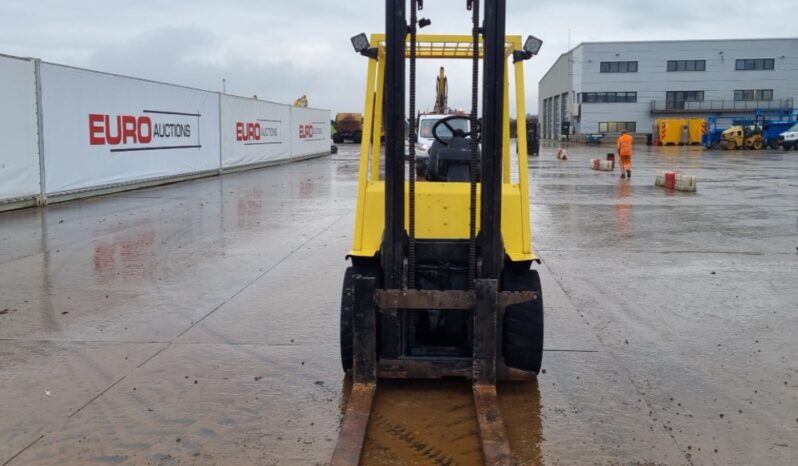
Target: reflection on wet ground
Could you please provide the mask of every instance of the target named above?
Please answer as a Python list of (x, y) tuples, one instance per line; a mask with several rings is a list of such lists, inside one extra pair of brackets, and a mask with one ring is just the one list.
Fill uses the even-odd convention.
[[(347, 389), (338, 358), (338, 300), (352, 232), (358, 149), (344, 144), (337, 156), (0, 215), (0, 465), (122, 464), (324, 464), (331, 456)], [(609, 148), (569, 147), (569, 161), (555, 160), (556, 147), (544, 147), (542, 156), (530, 158), (533, 230), (547, 310), (544, 372), (535, 383), (501, 384), (498, 392), (517, 464), (793, 464), (798, 454), (798, 314), (797, 193), (798, 158), (794, 152), (706, 152), (692, 148), (638, 148), (633, 180), (590, 170), (588, 159), (604, 156)], [(462, 380), (437, 381), (380, 381), (363, 464), (478, 464), (480, 460), (470, 385)], [(699, 176), (699, 193), (673, 193), (653, 186), (655, 170), (674, 169)]]

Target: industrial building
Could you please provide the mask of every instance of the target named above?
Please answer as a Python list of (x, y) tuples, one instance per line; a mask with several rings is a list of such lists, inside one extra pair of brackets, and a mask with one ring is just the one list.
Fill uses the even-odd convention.
[(798, 38), (777, 39), (744, 39), (622, 42), (586, 42), (561, 55), (539, 82), (539, 112), (541, 116), (541, 137), (551, 139), (563, 135), (612, 134), (627, 130), (641, 135), (655, 133), (652, 129), (655, 119), (673, 117), (754, 117), (758, 112), (781, 116), (792, 112), (798, 97)]

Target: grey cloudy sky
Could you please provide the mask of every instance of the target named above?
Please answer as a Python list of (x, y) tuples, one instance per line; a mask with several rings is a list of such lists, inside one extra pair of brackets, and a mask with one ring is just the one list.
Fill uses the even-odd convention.
[[(384, 2), (372, 0), (231, 0), (225, 1), (195, 0), (1, 0), (0, 5), (0, 53), (41, 58), (48, 61), (220, 91), (222, 77), (227, 79), (227, 92), (287, 103), (306, 93), (312, 106), (337, 111), (362, 111), (366, 60), (353, 52), (348, 38), (359, 32), (381, 32), (384, 28)], [(540, 55), (526, 64), (527, 110), (537, 112), (537, 82), (561, 53), (571, 46), (587, 41), (779, 37), (796, 36), (795, 0), (761, 0), (755, 3), (737, 0), (606, 0), (600, 1), (508, 0), (507, 33), (534, 34), (545, 41)], [(469, 33), (469, 13), (465, 9), (465, 0), (426, 0), (422, 15), (433, 20), (424, 33)], [(468, 106), (468, 63), (446, 61), (450, 85), (450, 107)], [(419, 66), (419, 109), (433, 106), (434, 78), (441, 63), (426, 62)]]

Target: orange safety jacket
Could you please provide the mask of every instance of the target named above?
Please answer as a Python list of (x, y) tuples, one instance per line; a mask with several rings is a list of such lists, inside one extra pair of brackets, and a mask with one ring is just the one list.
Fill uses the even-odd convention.
[(633, 137), (628, 134), (622, 134), (617, 141), (617, 148), (619, 156), (626, 157), (631, 157), (633, 150)]

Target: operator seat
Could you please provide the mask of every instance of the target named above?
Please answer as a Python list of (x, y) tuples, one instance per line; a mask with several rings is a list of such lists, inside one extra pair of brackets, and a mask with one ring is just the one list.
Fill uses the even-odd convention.
[[(470, 140), (463, 129), (455, 129), (452, 138), (445, 138), (446, 145), (437, 140), (434, 141), (429, 150), (429, 156), (424, 175), (428, 181), (457, 182), (466, 182), (470, 181), (469, 168), (471, 153)], [(479, 173), (481, 173), (481, 149), (478, 145), (478, 155), (477, 182), (479, 182)]]

